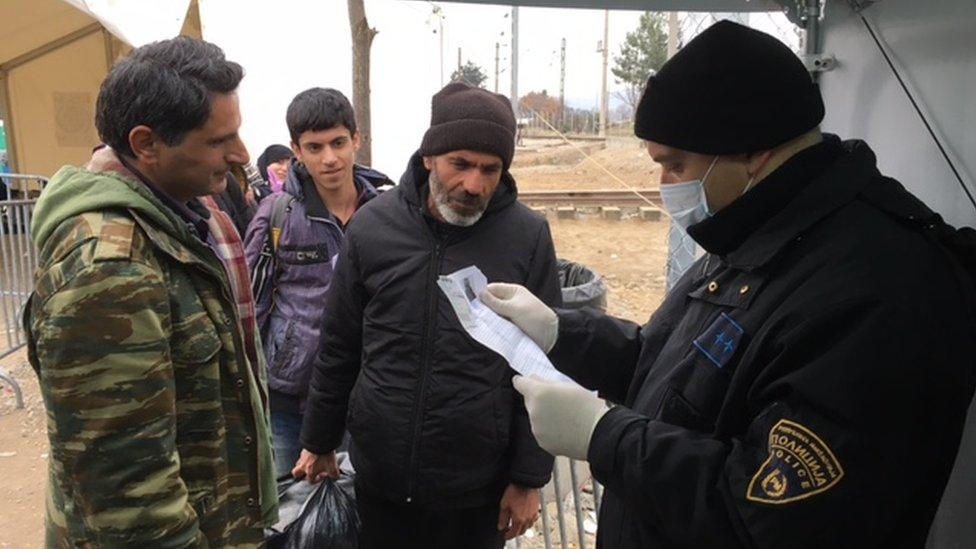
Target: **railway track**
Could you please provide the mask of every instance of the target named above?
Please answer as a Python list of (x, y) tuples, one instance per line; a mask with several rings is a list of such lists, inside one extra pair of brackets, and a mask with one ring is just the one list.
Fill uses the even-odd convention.
[(613, 189), (600, 189), (596, 190), (565, 190), (519, 191), (519, 200), (530, 206), (554, 207), (561, 206), (589, 207), (610, 206), (635, 208), (649, 205), (646, 200), (648, 200), (657, 206), (661, 206), (660, 192), (656, 189), (642, 189), (638, 191), (639, 195), (633, 191)]

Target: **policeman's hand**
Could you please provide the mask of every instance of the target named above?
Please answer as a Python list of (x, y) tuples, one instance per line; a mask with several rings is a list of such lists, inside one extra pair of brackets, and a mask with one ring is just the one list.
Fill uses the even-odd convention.
[(542, 380), (534, 377), (527, 377), (516, 375), (513, 379), (513, 385), (523, 396), (534, 436), (541, 447), (553, 455), (560, 455), (579, 460), (586, 460), (590, 441), (597, 423), (608, 410), (603, 400), (584, 389), (572, 383)]
[(500, 511), (498, 521), (498, 530), (505, 533), (505, 540), (512, 539), (521, 535), (534, 524), (539, 515), (540, 505), (540, 497), (538, 489), (519, 486), (514, 484), (509, 484), (502, 497), (500, 504)]
[(339, 479), (339, 470), (335, 452), (330, 452), (326, 454), (315, 454), (307, 450), (303, 449), (298, 460), (292, 470), (292, 474), (295, 479), (307, 478), (309, 482), (314, 483), (320, 482), (326, 478)]
[(516, 284), (500, 283), (490, 283), (479, 297), (486, 306), (501, 316), (510, 320), (531, 338), (547, 354), (555, 344), (558, 333), (558, 318), (556, 313), (524, 287)]

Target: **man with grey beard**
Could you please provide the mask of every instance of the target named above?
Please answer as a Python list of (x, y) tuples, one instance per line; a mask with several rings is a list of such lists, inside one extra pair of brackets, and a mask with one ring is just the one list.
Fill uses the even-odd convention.
[(348, 426), (356, 478), (357, 505), (362, 523), (360, 547), (499, 548), (534, 524), (539, 512), (539, 488), (549, 480), (553, 458), (538, 446), (531, 432), (523, 400), (511, 386), (512, 372), (502, 358), (469, 338), (435, 281), (440, 276), (474, 264), (492, 281), (524, 284), (550, 306), (559, 306), (561, 296), (553, 246), (547, 222), (518, 202), (516, 184), (508, 170), (514, 153), (515, 119), (506, 97), (454, 82), (433, 96), (430, 128), (397, 187), (366, 204), (351, 221), (330, 288), (323, 329), (325, 335), (313, 373), (301, 438), (304, 450), (292, 474), (316, 481), (338, 475), (335, 452)]

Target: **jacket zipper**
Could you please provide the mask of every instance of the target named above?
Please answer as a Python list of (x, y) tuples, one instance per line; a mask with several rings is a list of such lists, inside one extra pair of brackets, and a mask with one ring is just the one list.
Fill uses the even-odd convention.
[(427, 307), (425, 312), (422, 357), (419, 388), (416, 394), (414, 409), (413, 437), (411, 449), (410, 465), (408, 471), (408, 486), (406, 503), (412, 503), (417, 471), (417, 455), (419, 451), (420, 436), (422, 427), (423, 411), (423, 405), (425, 398), (426, 381), (430, 364), (430, 357), (431, 339), (433, 330), (432, 326), (435, 314), (438, 297), (436, 293), (436, 278), (438, 274), (445, 244), (442, 240), (437, 240), (432, 257), (428, 267), (427, 296)]

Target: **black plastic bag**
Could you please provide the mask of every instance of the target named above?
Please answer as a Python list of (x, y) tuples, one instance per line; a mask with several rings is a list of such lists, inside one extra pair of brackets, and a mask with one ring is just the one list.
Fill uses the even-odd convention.
[(267, 549), (356, 549), (358, 545), (359, 520), (354, 499), (353, 478), (349, 475), (342, 475), (339, 480), (328, 479), (316, 485), (287, 478), (280, 479), (278, 484), (279, 500), (279, 522), (267, 538)]
[(574, 309), (589, 307), (605, 312), (607, 305), (607, 288), (601, 276), (584, 265), (557, 258), (557, 266), (560, 280), (563, 305), (565, 309)]

